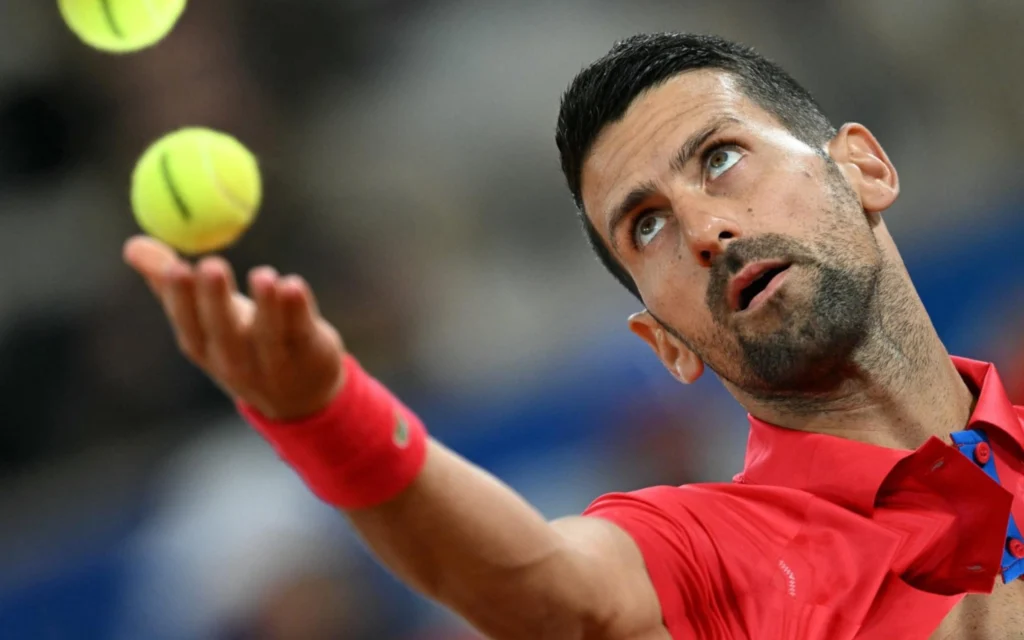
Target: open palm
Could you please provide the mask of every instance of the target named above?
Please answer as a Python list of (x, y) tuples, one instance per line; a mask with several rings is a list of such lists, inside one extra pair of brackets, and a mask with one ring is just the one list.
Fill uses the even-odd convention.
[(143, 277), (163, 306), (182, 352), (233, 398), (251, 406), (270, 419), (289, 420), (306, 417), (327, 406), (338, 391), (342, 381), (343, 344), (337, 331), (321, 317), (311, 290), (301, 277), (293, 275), (281, 276), (271, 267), (257, 267), (248, 274), (248, 297), (239, 292), (232, 268), (222, 257), (206, 257), (194, 265), (182, 259), (167, 245), (143, 235), (130, 238), (124, 246), (124, 260)]

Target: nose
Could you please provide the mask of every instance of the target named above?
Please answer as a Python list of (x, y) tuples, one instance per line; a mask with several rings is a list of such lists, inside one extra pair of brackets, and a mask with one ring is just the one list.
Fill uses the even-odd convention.
[(705, 267), (710, 267), (713, 260), (726, 250), (730, 242), (742, 236), (740, 226), (733, 218), (717, 214), (699, 213), (683, 214), (682, 221), (687, 245), (699, 264)]

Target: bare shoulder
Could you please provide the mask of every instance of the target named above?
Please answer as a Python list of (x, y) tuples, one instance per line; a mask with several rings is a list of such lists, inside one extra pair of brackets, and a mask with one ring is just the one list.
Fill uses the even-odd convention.
[(671, 638), (662, 623), (662, 616), (657, 594), (649, 576), (640, 549), (627, 532), (612, 522), (598, 517), (574, 516), (553, 521), (552, 525), (563, 537), (580, 564), (580, 569), (595, 588), (591, 595), (597, 600), (596, 625), (590, 637), (612, 640), (660, 640)]

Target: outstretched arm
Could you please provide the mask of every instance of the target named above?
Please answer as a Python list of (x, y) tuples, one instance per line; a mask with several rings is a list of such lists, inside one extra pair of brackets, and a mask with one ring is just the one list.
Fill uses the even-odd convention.
[[(609, 638), (667, 638), (657, 597), (637, 546), (623, 530), (603, 519), (578, 517), (549, 522), (505, 484), (430, 439), (424, 463), (412, 483), (384, 504), (346, 511), (348, 517), (381, 561), (412, 587), (454, 610), (490, 637), (535, 639)], [(301, 420), (326, 408), (344, 387), (343, 344), (336, 330), (319, 315), (312, 292), (299, 276), (281, 276), (267, 267), (254, 270), (249, 276), (249, 298), (238, 292), (230, 266), (222, 258), (208, 257), (193, 267), (164, 245), (148, 238), (134, 238), (125, 245), (125, 259), (143, 276), (163, 306), (183, 353), (234, 398), (276, 421)]]

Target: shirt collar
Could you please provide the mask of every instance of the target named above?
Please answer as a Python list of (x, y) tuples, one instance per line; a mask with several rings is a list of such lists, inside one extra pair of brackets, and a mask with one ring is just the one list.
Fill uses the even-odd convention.
[[(748, 415), (751, 426), (743, 471), (733, 479), (742, 483), (787, 487), (806, 491), (834, 503), (867, 515), (872, 511), (879, 488), (897, 463), (911, 454), (911, 450), (891, 449), (824, 434), (804, 432), (775, 426)], [(1010, 436), (1024, 452), (1024, 434), (1016, 411), (1010, 402), (993, 364), (954, 357), (953, 364), (977, 397), (977, 403), (966, 428), (996, 429)]]
[(979, 428), (989, 431), (993, 430), (1002, 432), (1015, 442), (1019, 449), (1018, 454), (1024, 454), (1024, 433), (1018, 413), (1008, 397), (994, 364), (964, 358), (952, 357), (954, 365), (978, 399), (967, 428)]

